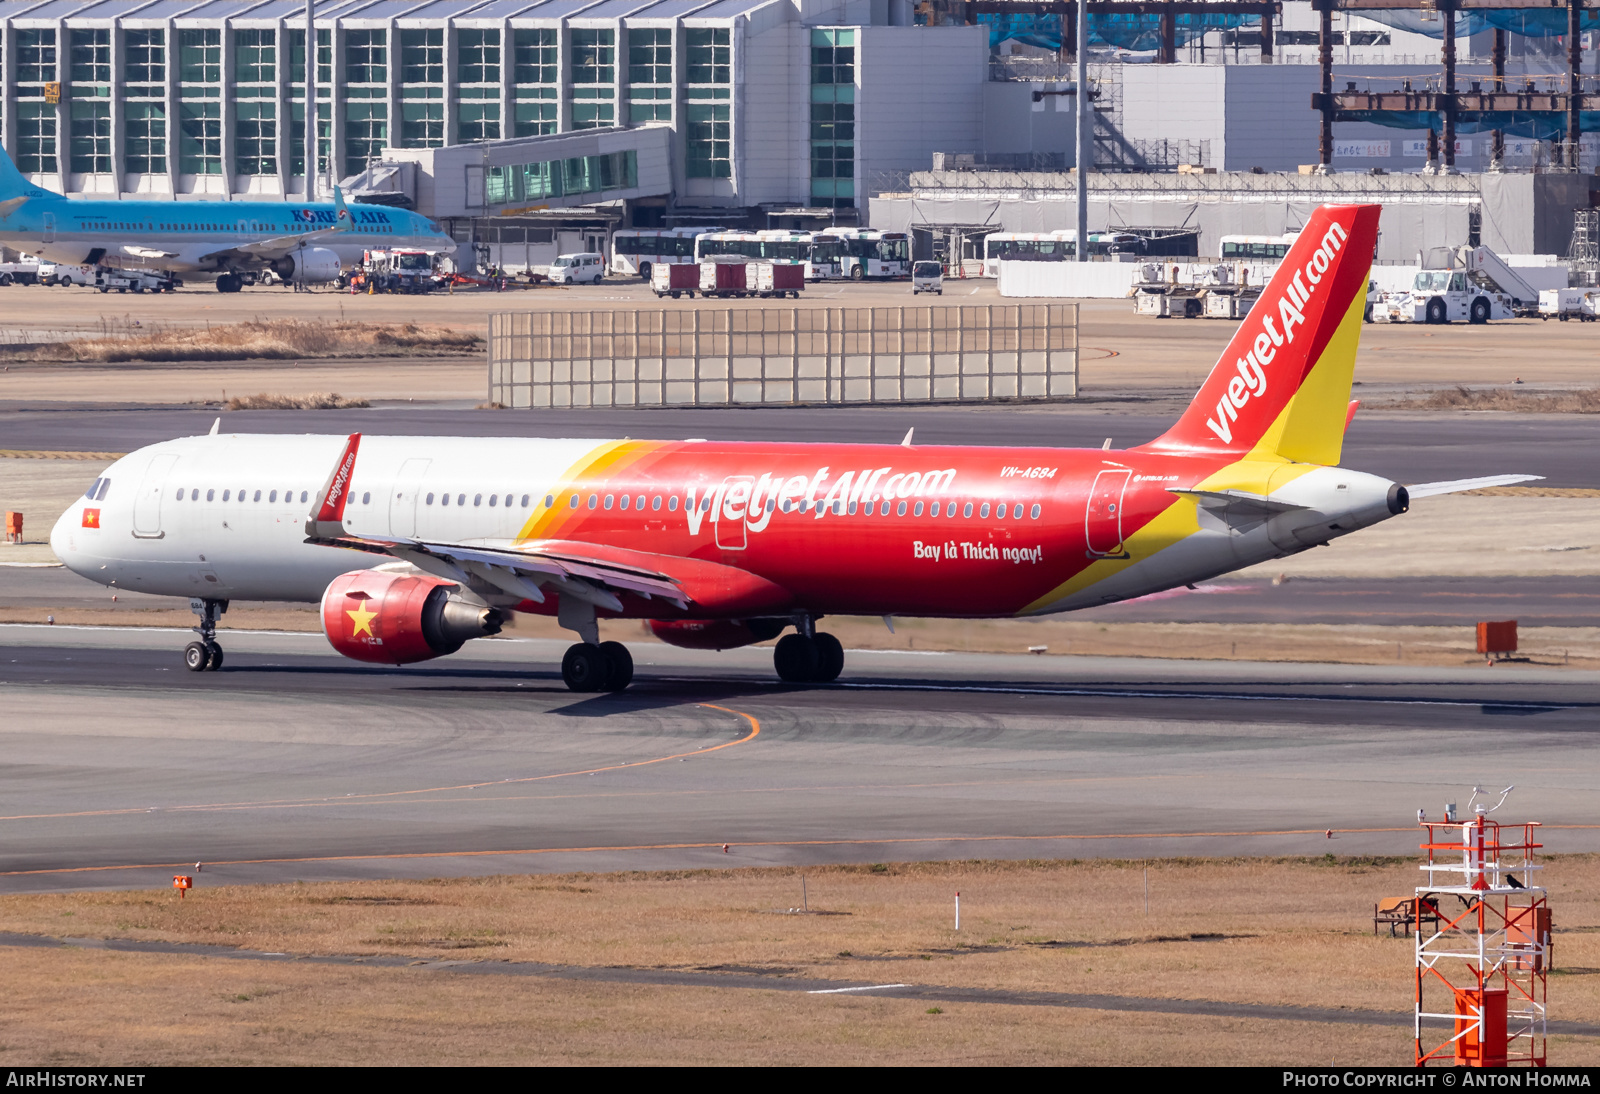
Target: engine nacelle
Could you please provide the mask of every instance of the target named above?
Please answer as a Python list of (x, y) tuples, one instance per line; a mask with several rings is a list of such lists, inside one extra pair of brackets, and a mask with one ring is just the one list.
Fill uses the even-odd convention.
[(745, 646), (777, 637), (785, 625), (785, 621), (777, 619), (751, 619), (747, 620), (650, 620), (649, 626), (656, 637), (666, 643), (683, 648), (707, 650), (721, 650)]
[(473, 604), (452, 596), (458, 585), (432, 576), (361, 570), (342, 575), (331, 582), (321, 601), (322, 623), (330, 644), (342, 655), (360, 661), (395, 665), (417, 662), (456, 652), (467, 640), (499, 633), (505, 617), (500, 609)]
[(301, 279), (309, 283), (327, 283), (337, 279), (341, 271), (339, 257), (331, 249), (319, 247), (308, 247), (276, 259), (271, 264), (272, 271), (286, 282)]

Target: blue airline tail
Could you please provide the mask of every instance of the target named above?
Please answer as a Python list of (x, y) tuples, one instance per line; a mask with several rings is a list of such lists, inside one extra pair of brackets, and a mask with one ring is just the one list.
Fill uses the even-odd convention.
[(8, 152), (0, 148), (0, 201), (22, 198), (57, 197), (61, 196), (31, 183), (22, 174), (15, 165)]

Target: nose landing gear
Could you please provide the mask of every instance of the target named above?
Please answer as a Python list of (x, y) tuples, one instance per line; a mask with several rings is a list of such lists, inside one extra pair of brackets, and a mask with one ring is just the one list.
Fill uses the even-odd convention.
[(200, 619), (200, 625), (192, 629), (202, 637), (200, 641), (192, 642), (185, 647), (184, 654), (185, 667), (196, 672), (221, 669), (224, 659), (223, 650), (214, 638), (217, 622), (227, 609), (229, 601), (194, 598), (190, 602), (191, 609)]

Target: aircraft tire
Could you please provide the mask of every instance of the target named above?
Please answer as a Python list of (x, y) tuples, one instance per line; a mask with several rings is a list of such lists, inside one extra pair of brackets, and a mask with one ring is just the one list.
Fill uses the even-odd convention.
[(816, 632), (813, 642), (818, 652), (818, 668), (812, 679), (817, 683), (829, 683), (837, 679), (844, 667), (845, 655), (842, 645), (836, 637), (826, 632)]
[(599, 649), (606, 658), (609, 671), (604, 690), (615, 692), (622, 692), (630, 686), (634, 672), (634, 663), (629, 650), (622, 643), (611, 641), (600, 643)]
[(190, 671), (197, 672), (205, 671), (210, 660), (210, 654), (205, 644), (197, 641), (189, 643), (184, 649), (184, 659), (185, 665)]
[(820, 660), (819, 652), (815, 643), (802, 634), (794, 633), (779, 639), (774, 652), (774, 665), (779, 678), (789, 683), (809, 683), (815, 680)]
[(208, 646), (208, 659), (205, 668), (210, 671), (216, 671), (222, 667), (224, 660), (224, 652), (221, 646), (212, 641)]
[(563, 679), (570, 690), (577, 692), (596, 692), (605, 690), (609, 681), (610, 663), (601, 647), (587, 643), (578, 643), (570, 647), (565, 653), (562, 664)]

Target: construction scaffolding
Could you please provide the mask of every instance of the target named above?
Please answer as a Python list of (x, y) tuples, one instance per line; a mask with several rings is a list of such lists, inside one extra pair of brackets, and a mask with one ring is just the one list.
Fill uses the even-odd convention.
[(1547, 976), (1552, 954), (1550, 909), (1546, 890), (1533, 884), (1539, 822), (1503, 826), (1487, 816), (1504, 803), (1509, 786), (1493, 808), (1478, 800), (1479, 788), (1468, 805), (1471, 819), (1457, 822), (1451, 806), (1443, 822), (1424, 821), (1427, 885), (1415, 889), (1415, 1065), (1444, 1064), (1473, 1067), (1546, 1066)]

